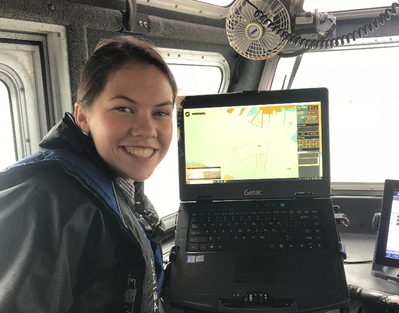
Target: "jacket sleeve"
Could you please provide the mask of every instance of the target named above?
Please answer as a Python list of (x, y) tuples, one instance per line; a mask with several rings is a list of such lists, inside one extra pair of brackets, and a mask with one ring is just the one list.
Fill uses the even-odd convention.
[(76, 179), (66, 174), (57, 167), (48, 166), (47, 170), (36, 172), (34, 167), (30, 170), (13, 169), (5, 173), (0, 173), (0, 312), (14, 313), (19, 312), (33, 312), (37, 313), (48, 312), (68, 312), (73, 302), (73, 290), (78, 278), (84, 249), (93, 220), (93, 210), (84, 210), (88, 205), (81, 192), (77, 188)]

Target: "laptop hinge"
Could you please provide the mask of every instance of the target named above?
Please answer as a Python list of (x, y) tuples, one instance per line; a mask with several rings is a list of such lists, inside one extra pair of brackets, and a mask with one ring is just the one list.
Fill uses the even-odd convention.
[(213, 200), (214, 199), (210, 196), (195, 196), (197, 202), (212, 202)]
[(295, 195), (296, 198), (309, 198), (309, 197), (313, 198), (314, 196), (315, 195), (311, 192), (296, 192)]

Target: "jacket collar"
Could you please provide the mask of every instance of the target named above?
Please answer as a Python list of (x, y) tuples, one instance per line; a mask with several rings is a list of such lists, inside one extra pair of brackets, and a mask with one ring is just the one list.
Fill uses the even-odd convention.
[[(67, 112), (62, 120), (57, 123), (45, 136), (42, 140), (39, 145), (43, 150), (49, 150), (66, 149), (89, 161), (102, 171), (107, 177), (113, 181), (116, 181), (116, 174), (108, 166), (100, 156), (97, 151), (93, 140), (91, 136), (84, 134), (76, 123), (73, 115)], [(145, 206), (151, 217), (151, 225), (155, 229), (160, 220), (154, 209), (144, 194), (144, 182), (135, 182), (135, 200)]]
[(43, 149), (47, 150), (62, 149), (67, 149), (88, 160), (100, 169), (105, 175), (111, 179), (115, 179), (116, 175), (108, 166), (98, 154), (91, 136), (84, 134), (75, 122), (73, 115), (66, 112), (64, 118), (53, 127), (45, 136), (42, 140), (39, 145)]

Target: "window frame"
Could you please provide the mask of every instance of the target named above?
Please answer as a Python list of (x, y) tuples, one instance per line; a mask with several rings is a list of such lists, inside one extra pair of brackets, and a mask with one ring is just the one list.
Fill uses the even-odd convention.
[[(359, 12), (360, 11), (368, 11), (372, 10), (374, 11), (378, 10), (379, 11), (383, 9), (384, 11), (387, 6), (382, 6), (378, 4), (377, 6), (373, 6), (358, 8), (360, 7), (354, 8), (339, 9), (329, 10), (324, 10), (323, 6), (321, 11), (318, 7), (317, 10), (323, 12), (327, 12), (334, 13), (341, 12), (339, 13), (349, 12), (353, 13), (353, 11), (355, 10)], [(307, 0), (305, 0), (303, 4), (303, 6), (304, 10), (308, 9), (307, 11), (313, 10), (317, 7), (315, 6), (311, 9), (308, 1), (308, 3), (307, 4)], [(389, 7), (392, 3), (392, 0), (388, 5)], [(378, 16), (378, 12), (377, 14), (372, 15), (374, 16)], [(353, 14), (352, 13), (352, 18), (353, 16)]]
[(204, 52), (192, 50), (186, 50), (167, 48), (157, 48), (168, 65), (188, 65), (199, 66), (216, 67), (220, 68), (222, 75), (222, 80), (219, 89), (219, 93), (227, 92), (229, 86), (230, 80), (230, 69), (227, 61), (222, 54), (214, 52)]
[(202, 2), (183, 0), (150, 0), (152, 1), (144, 0), (136, 0), (137, 4), (145, 5), (178, 12), (200, 16), (210, 18), (217, 19), (221, 19), (226, 17), (230, 8), (233, 3), (228, 6), (224, 7), (219, 6)]
[(64, 112), (72, 109), (71, 99), (72, 99), (71, 93), (68, 58), (67, 40), (66, 29), (64, 26), (26, 21), (16, 20), (4, 18), (0, 18), (0, 37), (10, 39), (30, 41), (40, 41), (43, 45), (43, 65), (44, 73), (47, 84), (44, 88), (47, 88), (49, 107), (53, 108), (52, 117), (55, 122), (63, 117)]
[[(0, 18), (0, 44), (5, 48), (1, 56), (0, 72), (2, 80), (7, 86), (9, 90), (13, 119), (17, 161), (38, 151), (38, 145), (41, 139), (55, 123), (63, 117), (64, 111), (71, 111), (71, 96), (69, 79), (68, 54), (66, 42), (66, 30), (63, 26)], [(26, 55), (21, 59), (11, 55), (12, 50)]]
[[(8, 89), (9, 93), (10, 106), (15, 146), (16, 159), (18, 160), (32, 154), (32, 143), (37, 145), (39, 140), (40, 132), (29, 125), (27, 120), (28, 112), (26, 99), (31, 94), (25, 95), (24, 91), (26, 90), (26, 82), (24, 83), (19, 74), (12, 68), (8, 65), (0, 63), (0, 79), (5, 84)], [(19, 73), (22, 71), (19, 68)]]
[[(10, 113), (11, 119), (12, 137), (13, 149), (14, 153), (13, 158), (15, 161), (18, 157), (18, 153), (19, 153), (18, 149), (21, 145), (17, 144), (17, 135), (15, 129), (15, 124), (13, 116), (13, 110), (11, 106), (13, 102), (16, 102), (15, 96), (18, 96), (17, 89), (17, 85), (15, 81), (13, 76), (9, 74), (9, 72), (3, 70), (4, 65), (0, 63), (0, 83), (4, 85), (6, 89), (8, 99), (7, 106)], [(3, 162), (1, 162), (0, 170), (4, 169)], [(1, 106), (4, 103), (0, 103)]]

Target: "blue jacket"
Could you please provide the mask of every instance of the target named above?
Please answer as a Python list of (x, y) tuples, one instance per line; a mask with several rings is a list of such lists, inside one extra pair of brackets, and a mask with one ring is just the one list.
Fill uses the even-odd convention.
[(114, 183), (115, 176), (98, 155), (91, 138), (82, 134), (68, 113), (64, 119), (51, 130), (40, 145), (46, 149), (13, 165), (0, 174), (0, 312), (86, 312), (159, 312), (159, 294), (163, 280), (162, 256), (159, 243), (164, 229), (151, 204), (144, 194), (142, 183), (135, 183), (137, 206), (132, 203)]

